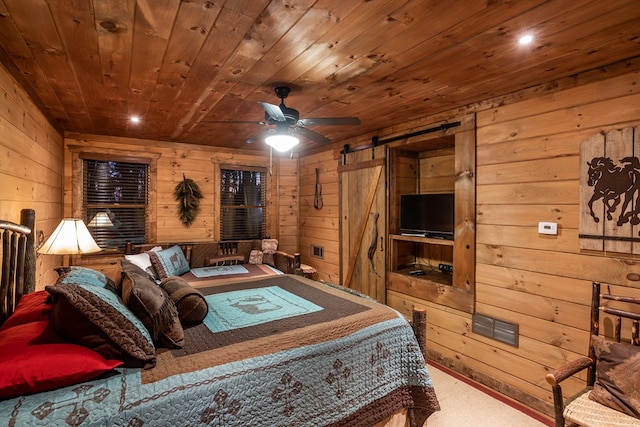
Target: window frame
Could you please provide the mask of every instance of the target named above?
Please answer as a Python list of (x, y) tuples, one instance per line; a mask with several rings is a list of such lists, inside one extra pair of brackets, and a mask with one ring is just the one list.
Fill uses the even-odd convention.
[[(269, 195), (270, 189), (268, 168), (264, 166), (260, 165), (228, 164), (217, 164), (216, 171), (217, 194), (216, 199), (218, 218), (214, 222), (217, 226), (215, 231), (218, 240), (222, 241), (222, 214), (223, 210), (222, 199), (222, 182), (223, 170), (229, 170), (247, 172), (256, 172), (264, 175), (261, 184), (262, 199), (264, 200), (264, 204), (262, 205), (263, 213), (262, 212), (263, 224), (262, 237), (258, 238), (265, 238), (270, 235), (269, 230)], [(245, 238), (239, 239), (235, 237), (227, 241), (240, 240), (246, 240)]]
[[(147, 191), (148, 205), (145, 211), (145, 234), (147, 243), (155, 242), (157, 238), (157, 161), (160, 156), (158, 153), (146, 153), (140, 156), (140, 153), (120, 150), (94, 148), (83, 146), (75, 146), (71, 145), (68, 148), (72, 155), (72, 183), (73, 187), (72, 214), (73, 218), (83, 218), (84, 176), (83, 160), (88, 159), (95, 160), (124, 162), (146, 164), (148, 165), (148, 186)], [(124, 251), (120, 249), (108, 249), (109, 251), (120, 252)]]

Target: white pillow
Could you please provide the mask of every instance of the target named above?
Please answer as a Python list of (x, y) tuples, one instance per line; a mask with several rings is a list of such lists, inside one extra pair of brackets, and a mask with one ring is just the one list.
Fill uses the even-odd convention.
[(157, 274), (151, 263), (151, 261), (148, 252), (154, 252), (159, 251), (163, 249), (161, 246), (157, 246), (150, 249), (149, 251), (138, 254), (129, 255), (125, 255), (125, 259), (136, 265), (156, 279), (159, 278)]

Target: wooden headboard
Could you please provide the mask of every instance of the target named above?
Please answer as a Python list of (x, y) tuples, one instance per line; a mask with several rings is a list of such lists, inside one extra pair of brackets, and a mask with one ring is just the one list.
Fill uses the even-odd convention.
[(0, 253), (2, 257), (2, 264), (0, 272), (0, 326), (14, 310), (21, 296), (35, 290), (35, 273), (36, 265), (35, 242), (35, 211), (31, 209), (22, 209), (21, 214), (20, 224), (5, 220), (0, 220), (0, 240), (1, 244)]

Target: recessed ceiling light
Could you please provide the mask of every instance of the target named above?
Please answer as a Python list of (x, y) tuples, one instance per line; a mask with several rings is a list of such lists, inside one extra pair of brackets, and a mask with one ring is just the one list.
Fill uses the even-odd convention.
[(518, 40), (518, 44), (521, 45), (527, 45), (531, 44), (534, 40), (534, 36), (530, 34), (523, 34)]
[(130, 118), (130, 122), (134, 123), (138, 123), (140, 122), (140, 118), (137, 116), (131, 116)]

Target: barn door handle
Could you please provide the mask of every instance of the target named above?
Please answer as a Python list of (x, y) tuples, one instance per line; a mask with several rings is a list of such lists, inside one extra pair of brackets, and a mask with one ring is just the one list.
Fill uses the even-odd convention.
[(383, 236), (380, 236), (380, 251), (384, 251), (384, 247), (383, 246), (384, 240)]

